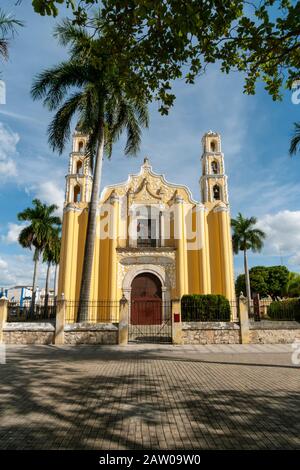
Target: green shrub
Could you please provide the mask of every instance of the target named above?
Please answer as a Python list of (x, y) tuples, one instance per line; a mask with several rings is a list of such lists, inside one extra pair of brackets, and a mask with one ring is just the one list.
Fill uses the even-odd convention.
[(268, 308), (267, 312), (268, 316), (271, 320), (295, 320), (300, 322), (300, 299), (289, 299), (282, 301), (273, 301)]
[(230, 304), (227, 298), (222, 295), (217, 295), (209, 294), (207, 295), (194, 294), (190, 295), (184, 295), (181, 300), (181, 307), (182, 321), (188, 322), (191, 321), (230, 321), (230, 315), (231, 313)]

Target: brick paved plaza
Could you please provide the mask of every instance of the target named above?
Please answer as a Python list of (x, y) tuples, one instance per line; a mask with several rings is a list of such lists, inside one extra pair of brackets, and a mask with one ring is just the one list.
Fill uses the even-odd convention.
[(291, 364), (291, 345), (260, 345), (188, 346), (130, 345), (126, 348), (103, 346), (56, 347), (52, 346), (7, 346), (7, 363), (0, 366), (1, 408), (0, 449), (183, 449), (300, 449), (300, 368)]

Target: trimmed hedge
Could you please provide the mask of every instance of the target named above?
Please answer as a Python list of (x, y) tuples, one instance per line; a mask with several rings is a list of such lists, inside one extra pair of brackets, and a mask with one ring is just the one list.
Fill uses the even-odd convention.
[(273, 301), (269, 306), (267, 312), (268, 317), (272, 320), (295, 320), (300, 322), (300, 299), (287, 299), (289, 300), (277, 301)]
[(184, 295), (181, 300), (181, 311), (182, 321), (188, 322), (191, 321), (201, 321), (205, 322), (210, 321), (230, 321), (230, 315), (231, 313), (230, 304), (227, 298), (222, 295), (217, 295), (209, 294), (205, 295), (195, 294), (190, 295)]

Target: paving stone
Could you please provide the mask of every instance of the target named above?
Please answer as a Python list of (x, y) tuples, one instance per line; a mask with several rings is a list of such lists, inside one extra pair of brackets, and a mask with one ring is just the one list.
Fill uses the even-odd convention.
[(131, 345), (127, 347), (111, 346), (75, 346), (65, 345), (61, 347), (38, 345), (27, 346), (13, 345), (7, 347), (7, 364), (0, 366), (0, 449), (225, 449), (300, 449), (300, 369), (291, 363), (291, 345), (195, 345), (191, 346)]

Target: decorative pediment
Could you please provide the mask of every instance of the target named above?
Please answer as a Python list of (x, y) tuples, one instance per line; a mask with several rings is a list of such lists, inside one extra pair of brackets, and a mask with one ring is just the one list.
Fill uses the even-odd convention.
[(130, 202), (139, 203), (157, 203), (161, 202), (162, 198), (162, 196), (154, 192), (154, 191), (151, 187), (150, 182), (146, 179), (148, 178), (143, 178), (143, 179), (140, 185), (135, 191), (131, 191), (130, 194)]
[(120, 197), (128, 197), (129, 201), (133, 203), (156, 203), (169, 204), (174, 197), (174, 193), (185, 202), (194, 204), (197, 202), (192, 199), (190, 191), (186, 186), (170, 183), (165, 179), (164, 175), (160, 175), (153, 172), (148, 158), (145, 158), (139, 174), (129, 175), (127, 182), (119, 184), (107, 186), (103, 191), (101, 197), (102, 202), (107, 201), (113, 191)]

